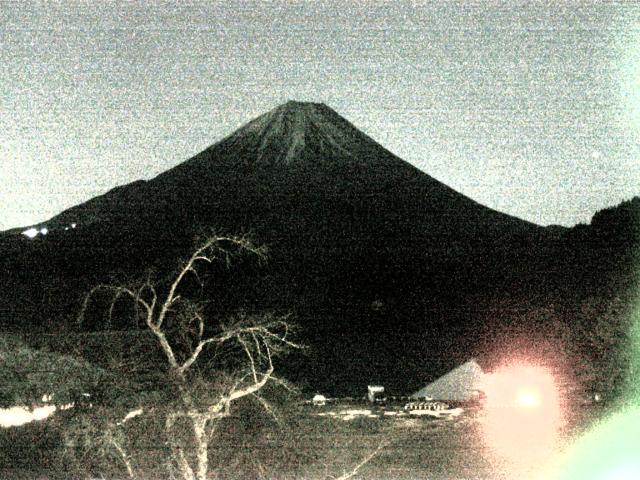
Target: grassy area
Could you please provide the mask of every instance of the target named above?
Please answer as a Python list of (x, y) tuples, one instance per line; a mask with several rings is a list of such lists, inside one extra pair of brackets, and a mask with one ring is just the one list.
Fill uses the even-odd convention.
[[(217, 478), (335, 479), (351, 471), (372, 453), (376, 454), (358, 470), (354, 478), (383, 479), (427, 479), (431, 480), (470, 479), (529, 479), (540, 466), (518, 458), (504, 458), (492, 451), (483, 438), (481, 416), (469, 410), (454, 420), (437, 420), (421, 417), (380, 417), (356, 416), (348, 420), (343, 416), (319, 416), (323, 411), (354, 408), (353, 404), (318, 408), (308, 405), (289, 406), (280, 410), (278, 421), (256, 411), (226, 419), (220, 424), (212, 443), (210, 461)], [(126, 478), (126, 472), (116, 456), (100, 459), (96, 458), (98, 452), (90, 449), (71, 462), (61, 442), (65, 422), (74, 421), (73, 415), (66, 413), (43, 422), (0, 432), (0, 478), (70, 478), (70, 472), (76, 472), (72, 478), (98, 477), (102, 473), (107, 478)], [(161, 430), (142, 416), (127, 424), (128, 448), (140, 478), (168, 478), (165, 466), (167, 451)]]

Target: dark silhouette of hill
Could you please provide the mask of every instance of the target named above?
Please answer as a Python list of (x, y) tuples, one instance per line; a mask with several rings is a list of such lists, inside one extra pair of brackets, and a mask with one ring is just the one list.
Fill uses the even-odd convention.
[(360, 393), (367, 383), (380, 382), (399, 391), (418, 386), (434, 372), (469, 356), (476, 342), (477, 323), (499, 298), (518, 298), (528, 305), (563, 298), (577, 285), (587, 296), (620, 272), (609, 267), (605, 276), (592, 274), (603, 265), (610, 265), (611, 239), (621, 246), (613, 254), (621, 266), (629, 260), (630, 244), (637, 241), (637, 230), (628, 238), (616, 228), (638, 212), (637, 202), (595, 215), (593, 225), (571, 229), (541, 227), (480, 205), (398, 158), (324, 104), (289, 102), (257, 118), (194, 157), (148, 181), (120, 186), (43, 222), (49, 233), (29, 239), (12, 231), (0, 236), (0, 248), (4, 252), (1, 268), (9, 286), (4, 293), (4, 324), (28, 329), (38, 324), (50, 329), (69, 322), (89, 286), (118, 272), (125, 276), (139, 275), (151, 266), (161, 273), (189, 250), (195, 234), (210, 227), (227, 234), (247, 233), (270, 249), (268, 266), (239, 265), (241, 276), (219, 272), (219, 308), (275, 309), (293, 312), (310, 347), (307, 356), (292, 358), (285, 367), (292, 378), (311, 388)]

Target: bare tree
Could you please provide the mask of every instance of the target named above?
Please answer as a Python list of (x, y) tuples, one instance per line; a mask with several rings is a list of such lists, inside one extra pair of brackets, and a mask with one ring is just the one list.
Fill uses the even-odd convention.
[[(285, 317), (272, 314), (237, 314), (232, 318), (223, 320), (207, 311), (207, 301), (197, 302), (189, 298), (185, 285), (190, 277), (203, 286), (201, 271), (207, 265), (220, 261), (229, 263), (234, 251), (243, 251), (264, 258), (264, 251), (243, 237), (211, 236), (204, 241), (179, 268), (166, 288), (162, 289), (155, 284), (150, 275), (137, 285), (130, 286), (101, 284), (92, 288), (85, 298), (79, 317), (82, 323), (91, 300), (99, 291), (109, 292), (108, 316), (110, 321), (120, 300), (127, 299), (132, 302), (136, 313), (136, 320), (152, 333), (163, 355), (168, 378), (175, 389), (175, 403), (159, 407), (140, 406), (141, 413), (164, 416), (164, 429), (171, 454), (172, 475), (185, 480), (205, 480), (210, 469), (208, 458), (209, 449), (218, 420), (230, 415), (232, 405), (241, 398), (254, 397), (269, 411), (271, 407), (259, 393), (270, 382), (281, 382), (274, 374), (274, 357), (291, 348), (299, 348), (298, 344), (291, 340), (291, 326)], [(115, 448), (125, 464), (129, 475), (133, 477), (134, 464), (124, 449), (123, 442), (115, 442), (113, 436), (109, 436), (110, 444)], [(188, 438), (183, 434), (186, 427), (190, 432)]]

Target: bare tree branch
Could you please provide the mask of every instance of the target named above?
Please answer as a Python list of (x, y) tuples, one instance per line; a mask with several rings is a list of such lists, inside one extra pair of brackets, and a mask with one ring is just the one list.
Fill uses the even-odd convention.
[(252, 354), (247, 344), (240, 334), (237, 338), (239, 342), (242, 346), (248, 358), (250, 363), (251, 373), (254, 380), (254, 384), (258, 382), (256, 365)]
[(356, 465), (351, 471), (345, 473), (339, 477), (331, 477), (337, 480), (347, 480), (353, 478), (363, 466), (370, 462), (380, 451), (387, 446), (386, 443), (383, 442), (372, 452), (363, 458), (363, 460)]
[(173, 460), (176, 462), (178, 469), (184, 480), (190, 480), (195, 478), (193, 470), (187, 460), (182, 447), (177, 440), (174, 430), (175, 422), (179, 416), (175, 413), (168, 413), (165, 424), (165, 428), (168, 438), (168, 442), (173, 454)]
[[(116, 303), (124, 296), (133, 300), (137, 320), (144, 319), (144, 324), (153, 335), (167, 360), (169, 377), (178, 389), (177, 404), (168, 408), (165, 420), (165, 431), (176, 471), (184, 480), (205, 480), (208, 473), (208, 445), (218, 420), (229, 415), (234, 401), (247, 396), (255, 397), (268, 413), (275, 417), (275, 413), (267, 401), (258, 392), (271, 381), (286, 385), (274, 376), (273, 356), (300, 346), (290, 339), (291, 327), (286, 318), (271, 314), (261, 315), (240, 313), (229, 323), (217, 318), (207, 318), (205, 305), (180, 296), (185, 294), (181, 289), (185, 278), (191, 273), (202, 287), (204, 278), (198, 271), (198, 267), (222, 261), (229, 265), (232, 256), (230, 247), (256, 255), (260, 260), (264, 255), (264, 249), (256, 246), (244, 237), (212, 236), (204, 241), (181, 266), (172, 279), (165, 293), (154, 285), (149, 274), (137, 288), (114, 285), (99, 285), (91, 289), (84, 300), (79, 317), (80, 323), (84, 318), (91, 298), (102, 289), (112, 294), (108, 308), (109, 322), (113, 317)], [(224, 379), (212, 400), (210, 393), (198, 390), (199, 380), (194, 367), (201, 358), (206, 347), (214, 347), (214, 360), (220, 352), (233, 356), (234, 374), (226, 378), (228, 366), (222, 364), (216, 373)], [(188, 455), (176, 429), (176, 421), (189, 424), (196, 443)], [(205, 365), (211, 366), (211, 356)], [(117, 449), (117, 441), (113, 446)]]
[(114, 448), (119, 455), (126, 468), (129, 478), (134, 479), (134, 473), (131, 461), (130, 461), (129, 457), (124, 449), (114, 437), (112, 433), (109, 430), (107, 433), (107, 440), (110, 445)]

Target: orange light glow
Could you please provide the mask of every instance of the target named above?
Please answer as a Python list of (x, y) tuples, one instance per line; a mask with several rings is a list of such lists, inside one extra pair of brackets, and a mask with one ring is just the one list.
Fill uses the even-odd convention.
[(556, 444), (559, 429), (561, 425), (561, 414), (560, 401), (553, 375), (542, 367), (524, 364), (515, 364), (501, 368), (493, 373), (485, 375), (484, 386), (486, 398), (483, 422), (485, 440), (488, 447), (502, 458), (514, 462), (535, 462), (552, 453)]

